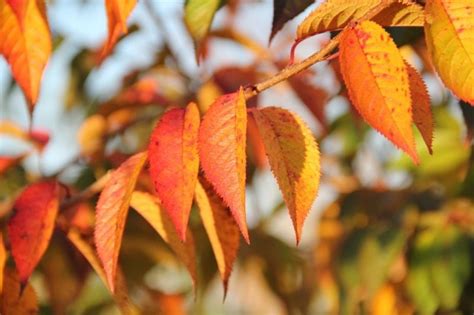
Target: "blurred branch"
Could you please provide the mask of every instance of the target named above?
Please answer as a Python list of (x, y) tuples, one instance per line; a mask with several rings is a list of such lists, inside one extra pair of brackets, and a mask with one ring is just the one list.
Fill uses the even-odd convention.
[(102, 190), (109, 179), (112, 171), (109, 171), (84, 190), (70, 198), (66, 199), (61, 203), (60, 208), (63, 210), (68, 208), (76, 204), (87, 200), (91, 198)]

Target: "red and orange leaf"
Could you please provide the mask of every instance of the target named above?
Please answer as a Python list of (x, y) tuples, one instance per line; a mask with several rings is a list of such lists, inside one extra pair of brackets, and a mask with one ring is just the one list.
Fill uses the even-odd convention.
[(207, 234), (209, 238), (223, 283), (225, 293), (227, 292), (228, 282), (232, 269), (233, 264), (237, 256), (240, 240), (239, 228), (234, 220), (230, 211), (224, 204), (221, 198), (212, 191), (211, 185), (203, 180), (202, 183), (198, 182), (196, 188), (195, 199), (200, 211), (200, 215)]
[(427, 0), (425, 9), (426, 13), (425, 32), (427, 46), (431, 56), (432, 62), (445, 85), (458, 97), (474, 106), (474, 7), (472, 0)]
[(0, 52), (6, 59), (12, 70), (13, 76), (25, 94), (31, 112), (34, 105), (37, 101), (40, 89), (40, 83), (44, 69), (51, 54), (52, 48), (51, 36), (47, 20), (44, 0), (0, 0)]
[(248, 117), (247, 126), (248, 148), (249, 152), (249, 156), (253, 161), (256, 167), (261, 168), (259, 169), (264, 169), (268, 167), (268, 160), (265, 151), (264, 144), (261, 138), (254, 118), (250, 115)]
[(7, 315), (38, 314), (39, 311), (36, 293), (33, 288), (29, 283), (26, 283), (23, 289), (16, 273), (13, 269), (6, 268), (3, 275), (4, 277), (3, 287), (4, 285), (4, 294), (0, 296), (0, 314)]
[(246, 166), (246, 139), (247, 117), (245, 98), (242, 87), (238, 93), (226, 94), (217, 99), (211, 106), (204, 116), (199, 132), (199, 152), (201, 164), (206, 177), (231, 210), (233, 216), (236, 221), (245, 240), (249, 244), (249, 238), (246, 220), (245, 200)]
[(137, 0), (105, 0), (106, 11), (107, 15), (108, 27), (108, 38), (103, 46), (101, 51), (99, 63), (101, 63), (112, 51), (119, 37), (128, 32), (127, 23), (127, 19), (130, 14), (134, 8), (136, 4)]
[(339, 55), (341, 70), (352, 103), (366, 122), (381, 133), (411, 157), (416, 164), (418, 160), (412, 128), (412, 108), (408, 76), (404, 60), (390, 36), (382, 27), (372, 21), (365, 21), (355, 26), (347, 29), (343, 32), (340, 43), (340, 55)]
[(304, 222), (316, 197), (319, 185), (320, 175), (320, 156), (317, 144), (309, 128), (298, 116), (284, 109), (275, 107), (270, 107), (252, 111), (262, 138), (272, 171), (275, 176), (292, 219), (298, 244), (300, 240)]
[(180, 240), (180, 236), (177, 234), (172, 222), (166, 214), (164, 210), (161, 206), (158, 198), (146, 192), (135, 191), (133, 192), (130, 205), (148, 222), (170, 247), (184, 264), (188, 270), (195, 286), (197, 279), (195, 246), (193, 237), (190, 231), (187, 231), (186, 244), (185, 244)]
[(407, 63), (406, 64), (409, 80), (413, 114), (413, 121), (420, 132), (430, 154), (432, 154), (433, 131), (434, 127), (433, 117), (430, 105), (431, 103), (427, 88), (421, 76), (417, 71), (417, 70)]
[(18, 272), (21, 282), (26, 283), (29, 277), (40, 260), (47, 248), (52, 235), (59, 205), (59, 187), (57, 182), (52, 181), (35, 183), (29, 186), (22, 192), (15, 202), (15, 211), (8, 223), (8, 233), (11, 245), (11, 250)]
[(190, 103), (186, 109), (180, 108), (171, 109), (162, 116), (152, 133), (148, 149), (150, 165), (150, 175), (155, 187), (156, 192), (181, 239), (186, 241), (186, 232), (199, 170), (198, 137), (200, 118), (199, 111), (195, 103)]
[(87, 240), (83, 238), (78, 230), (74, 228), (70, 228), (67, 234), (67, 238), (88, 262), (108, 289), (111, 290), (114, 299), (121, 311), (125, 315), (136, 315), (140, 314), (137, 308), (130, 300), (125, 280), (120, 270), (117, 270), (115, 281), (115, 289), (113, 292), (108, 285), (108, 280), (100, 261), (93, 248), (93, 245)]
[(147, 157), (146, 152), (140, 152), (131, 157), (112, 173), (103, 190), (99, 198), (96, 209), (96, 221), (94, 237), (98, 255), (105, 271), (108, 285), (111, 291), (114, 292), (118, 257), (130, 201), (132, 193), (139, 175), (146, 161)]
[(4, 269), (7, 258), (8, 257), (7, 254), (4, 243), (3, 239), (3, 235), (0, 231), (0, 296), (2, 296), (3, 288), (3, 281)]
[[(332, 31), (343, 28), (351, 22), (359, 20), (380, 4), (380, 0), (366, 0), (362, 1), (344, 0), (327, 0), (313, 11), (310, 15), (308, 15), (298, 27), (296, 41), (298, 42), (313, 35), (328, 31)], [(398, 0), (372, 18), (376, 22), (384, 26), (423, 26), (424, 20), (423, 8), (419, 5), (409, 0)]]

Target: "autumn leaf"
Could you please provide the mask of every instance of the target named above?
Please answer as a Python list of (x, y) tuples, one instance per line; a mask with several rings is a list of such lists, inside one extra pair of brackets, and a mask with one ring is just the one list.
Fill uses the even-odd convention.
[(427, 46), (431, 56), (432, 62), (445, 85), (458, 97), (474, 106), (474, 21), (473, 17), (474, 11), (474, 3), (470, 0), (427, 0), (425, 9), (426, 13), (425, 33)]
[(433, 130), (434, 126), (433, 117), (430, 105), (431, 103), (427, 88), (420, 74), (412, 66), (405, 62), (409, 79), (411, 97), (412, 101), (413, 121), (420, 132), (430, 154), (432, 154)]
[(155, 230), (161, 237), (171, 248), (185, 265), (189, 272), (195, 286), (197, 280), (196, 263), (196, 257), (194, 241), (191, 233), (187, 230), (186, 245), (180, 240), (180, 236), (176, 232), (173, 222), (170, 220), (161, 206), (158, 198), (146, 192), (135, 191), (132, 195), (130, 206), (135, 209)]
[[(306, 38), (327, 31), (332, 31), (343, 28), (351, 22), (356, 21), (363, 17), (370, 12), (380, 4), (380, 0), (366, 0), (362, 1), (344, 0), (327, 0), (306, 17), (302, 23), (298, 26), (296, 42), (300, 42)], [(372, 20), (383, 26), (423, 26), (424, 21), (423, 8), (419, 5), (407, 0), (400, 0), (395, 2), (377, 14)]]
[(252, 114), (256, 121), (262, 138), (272, 171), (276, 178), (294, 225), (297, 243), (300, 241), (304, 222), (317, 194), (320, 177), (320, 163), (319, 150), (310, 129), (306, 125), (298, 116), (284, 109), (272, 107), (261, 109), (253, 110)]
[(367, 123), (380, 132), (397, 146), (404, 151), (418, 164), (418, 159), (412, 129), (412, 108), (408, 76), (405, 63), (392, 39), (378, 24), (370, 21), (365, 21), (344, 31), (341, 38), (339, 55), (341, 70), (352, 103)]
[(249, 244), (249, 238), (246, 221), (245, 199), (246, 167), (246, 140), (247, 118), (245, 99), (242, 88), (238, 93), (228, 94), (220, 97), (214, 102), (206, 113), (201, 124), (199, 132), (199, 153), (202, 168), (207, 178), (214, 187), (216, 191), (230, 208), (233, 216), (236, 221), (245, 240)]
[(100, 152), (104, 149), (107, 131), (107, 121), (102, 115), (96, 114), (85, 119), (80, 128), (77, 135), (77, 139), (79, 144), (81, 155), (90, 158), (94, 160), (100, 156)]
[(115, 301), (124, 315), (136, 315), (140, 314), (135, 305), (130, 300), (124, 277), (119, 269), (116, 271), (114, 285), (114, 290), (111, 289), (108, 284), (108, 277), (105, 272), (97, 255), (93, 248), (92, 244), (82, 237), (78, 230), (72, 227), (67, 233), (67, 238), (88, 262), (97, 274), (104, 284), (111, 292)]
[(58, 183), (53, 181), (48, 181), (32, 184), (25, 189), (16, 200), (14, 207), (15, 211), (8, 223), (8, 233), (11, 245), (11, 252), (17, 268), (21, 283), (26, 283), (31, 274), (43, 255), (47, 248), (53, 232), (55, 220), (58, 212), (59, 202), (59, 190)]
[(196, 54), (197, 60), (201, 54), (202, 44), (208, 33), (212, 23), (215, 14), (219, 8), (222, 0), (188, 0), (185, 2), (184, 15), (184, 20), (187, 28), (194, 42), (196, 51)]
[(247, 127), (247, 132), (249, 156), (253, 161), (256, 167), (264, 169), (268, 166), (268, 160), (266, 156), (264, 144), (262, 139), (260, 136), (257, 125), (253, 116), (248, 116)]
[(197, 182), (195, 197), (203, 224), (210, 241), (221, 277), (223, 282), (225, 294), (227, 293), (228, 282), (232, 269), (233, 264), (237, 256), (240, 240), (239, 228), (233, 219), (230, 210), (224, 204), (220, 197), (215, 194), (212, 190), (210, 185), (203, 180), (203, 184)]
[(130, 201), (132, 193), (139, 175), (146, 161), (147, 157), (146, 152), (140, 152), (131, 157), (112, 173), (103, 190), (99, 198), (96, 209), (95, 242), (99, 258), (104, 268), (107, 280), (108, 286), (113, 293), (114, 291), (118, 257)]
[(44, 69), (50, 56), (52, 48), (51, 36), (46, 15), (46, 10), (44, 0), (0, 0), (0, 52), (6, 59), (12, 70), (13, 76), (23, 91), (26, 97), (30, 112), (33, 110), (34, 105), (37, 101), (40, 89), (40, 83)]
[(0, 156), (0, 175), (4, 173), (10, 168), (20, 162), (24, 157), (24, 155), (21, 155), (17, 156)]
[(156, 192), (181, 239), (186, 241), (186, 231), (192, 204), (199, 167), (198, 142), (198, 133), (200, 120), (199, 111), (195, 103), (190, 103), (186, 109), (180, 108), (171, 109), (162, 116), (152, 133), (148, 149), (150, 165), (150, 175), (155, 187)]
[(273, 0), (273, 13), (272, 28), (269, 41), (271, 41), (278, 31), (280, 31), (287, 22), (295, 17), (305, 10), (309, 6), (314, 3), (314, 0)]
[(0, 314), (7, 315), (37, 314), (39, 311), (36, 294), (32, 286), (27, 282), (22, 290), (22, 285), (19, 280), (17, 275), (13, 269), (6, 268), (3, 275), (4, 277), (3, 287), (4, 285), (4, 294), (0, 296)]
[(101, 50), (99, 61), (100, 64), (112, 51), (119, 37), (128, 32), (127, 23), (127, 19), (130, 14), (135, 6), (137, 1), (135, 0), (105, 0), (106, 11), (108, 24), (108, 37), (106, 41)]

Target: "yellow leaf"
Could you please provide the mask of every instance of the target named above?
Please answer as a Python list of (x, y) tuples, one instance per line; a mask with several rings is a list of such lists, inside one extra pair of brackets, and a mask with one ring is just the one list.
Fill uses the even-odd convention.
[[(328, 31), (332, 31), (343, 28), (351, 22), (360, 19), (380, 4), (380, 0), (366, 0), (362, 1), (344, 0), (327, 0), (310, 14), (305, 19), (298, 27), (296, 41), (298, 42), (310, 36)], [(372, 20), (384, 26), (423, 26), (424, 21), (423, 8), (419, 5), (407, 0), (399, 0), (377, 14)]]
[(431, 56), (432, 62), (445, 85), (458, 97), (474, 106), (474, 4), (472, 0), (428, 0), (425, 7), (426, 13), (425, 33), (427, 46)]
[(418, 160), (412, 128), (412, 107), (408, 77), (405, 62), (389, 34), (379, 25), (370, 21), (364, 21), (356, 26), (346, 29), (341, 36), (339, 57), (342, 74), (352, 103), (367, 123), (380, 132), (397, 146), (407, 153), (418, 164)]
[(136, 4), (136, 0), (105, 0), (106, 11), (107, 15), (108, 25), (108, 36), (107, 40), (102, 48), (99, 62), (101, 62), (110, 54), (114, 47), (114, 46), (121, 35), (126, 34), (128, 30), (127, 25), (127, 19), (132, 11)]
[[(225, 294), (227, 291), (228, 281), (231, 273), (233, 264), (236, 258), (240, 241), (239, 227), (233, 219), (229, 209), (224, 205), (222, 200), (211, 190), (210, 184), (203, 181), (203, 185), (199, 181), (196, 186), (195, 199), (200, 211), (200, 215), (207, 234), (209, 238), (223, 283)], [(206, 189), (202, 186), (205, 184)]]
[(432, 154), (433, 130), (434, 126), (433, 117), (430, 106), (431, 102), (426, 86), (420, 74), (412, 66), (405, 62), (406, 65), (409, 79), (413, 113), (413, 121), (420, 132), (430, 154)]
[(400, 313), (397, 310), (397, 299), (396, 295), (395, 290), (390, 284), (384, 284), (377, 292), (372, 300), (371, 306), (371, 310), (370, 314), (377, 315), (396, 315)]
[(304, 222), (317, 194), (320, 177), (320, 159), (318, 146), (310, 130), (298, 116), (284, 109), (272, 107), (252, 111), (262, 138), (271, 168), (275, 176), (292, 219), (298, 244), (300, 240)]
[(137, 315), (139, 312), (135, 305), (131, 302), (128, 296), (128, 292), (124, 278), (120, 270), (116, 272), (114, 284), (115, 283), (114, 291), (112, 291), (108, 285), (108, 280), (107, 276), (91, 243), (83, 238), (77, 229), (71, 228), (67, 234), (67, 238), (84, 257), (89, 263), (108, 289), (110, 290), (116, 303), (124, 315)]
[(80, 148), (81, 154), (87, 157), (93, 157), (97, 155), (104, 147), (105, 142), (105, 138), (107, 131), (107, 120), (101, 115), (96, 114), (87, 118), (82, 124), (78, 132), (77, 136)]
[(109, 288), (114, 292), (114, 282), (116, 273), (118, 257), (130, 201), (132, 193), (139, 175), (147, 159), (147, 152), (140, 152), (131, 157), (112, 173), (103, 190), (99, 198), (96, 209), (95, 242), (98, 254), (104, 268), (107, 278)]
[(13, 269), (5, 269), (3, 276), (3, 282), (4, 292), (2, 297), (1, 295), (0, 314), (5, 315), (15, 315), (38, 314), (38, 307), (36, 294), (31, 285), (28, 282), (22, 291), (20, 281), (16, 273)]
[(145, 192), (135, 191), (132, 195), (130, 205), (147, 221), (171, 248), (188, 269), (188, 270), (195, 286), (197, 280), (196, 267), (196, 258), (194, 240), (190, 231), (187, 231), (186, 239), (186, 243), (183, 243), (175, 229), (173, 224), (161, 206), (157, 197)]
[(40, 88), (40, 84), (43, 72), (52, 50), (51, 37), (46, 16), (44, 0), (26, 0), (22, 1), (0, 0), (0, 53), (4, 55), (12, 70), (13, 76), (25, 94), (29, 106), (30, 112), (37, 101)]

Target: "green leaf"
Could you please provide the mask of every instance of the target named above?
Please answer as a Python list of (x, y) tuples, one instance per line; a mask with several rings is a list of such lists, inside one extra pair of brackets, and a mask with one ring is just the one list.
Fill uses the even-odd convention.
[(196, 51), (196, 57), (201, 56), (202, 44), (208, 33), (212, 23), (215, 14), (224, 1), (225, 0), (188, 0), (185, 2), (184, 15), (184, 20), (187, 28), (194, 42)]

